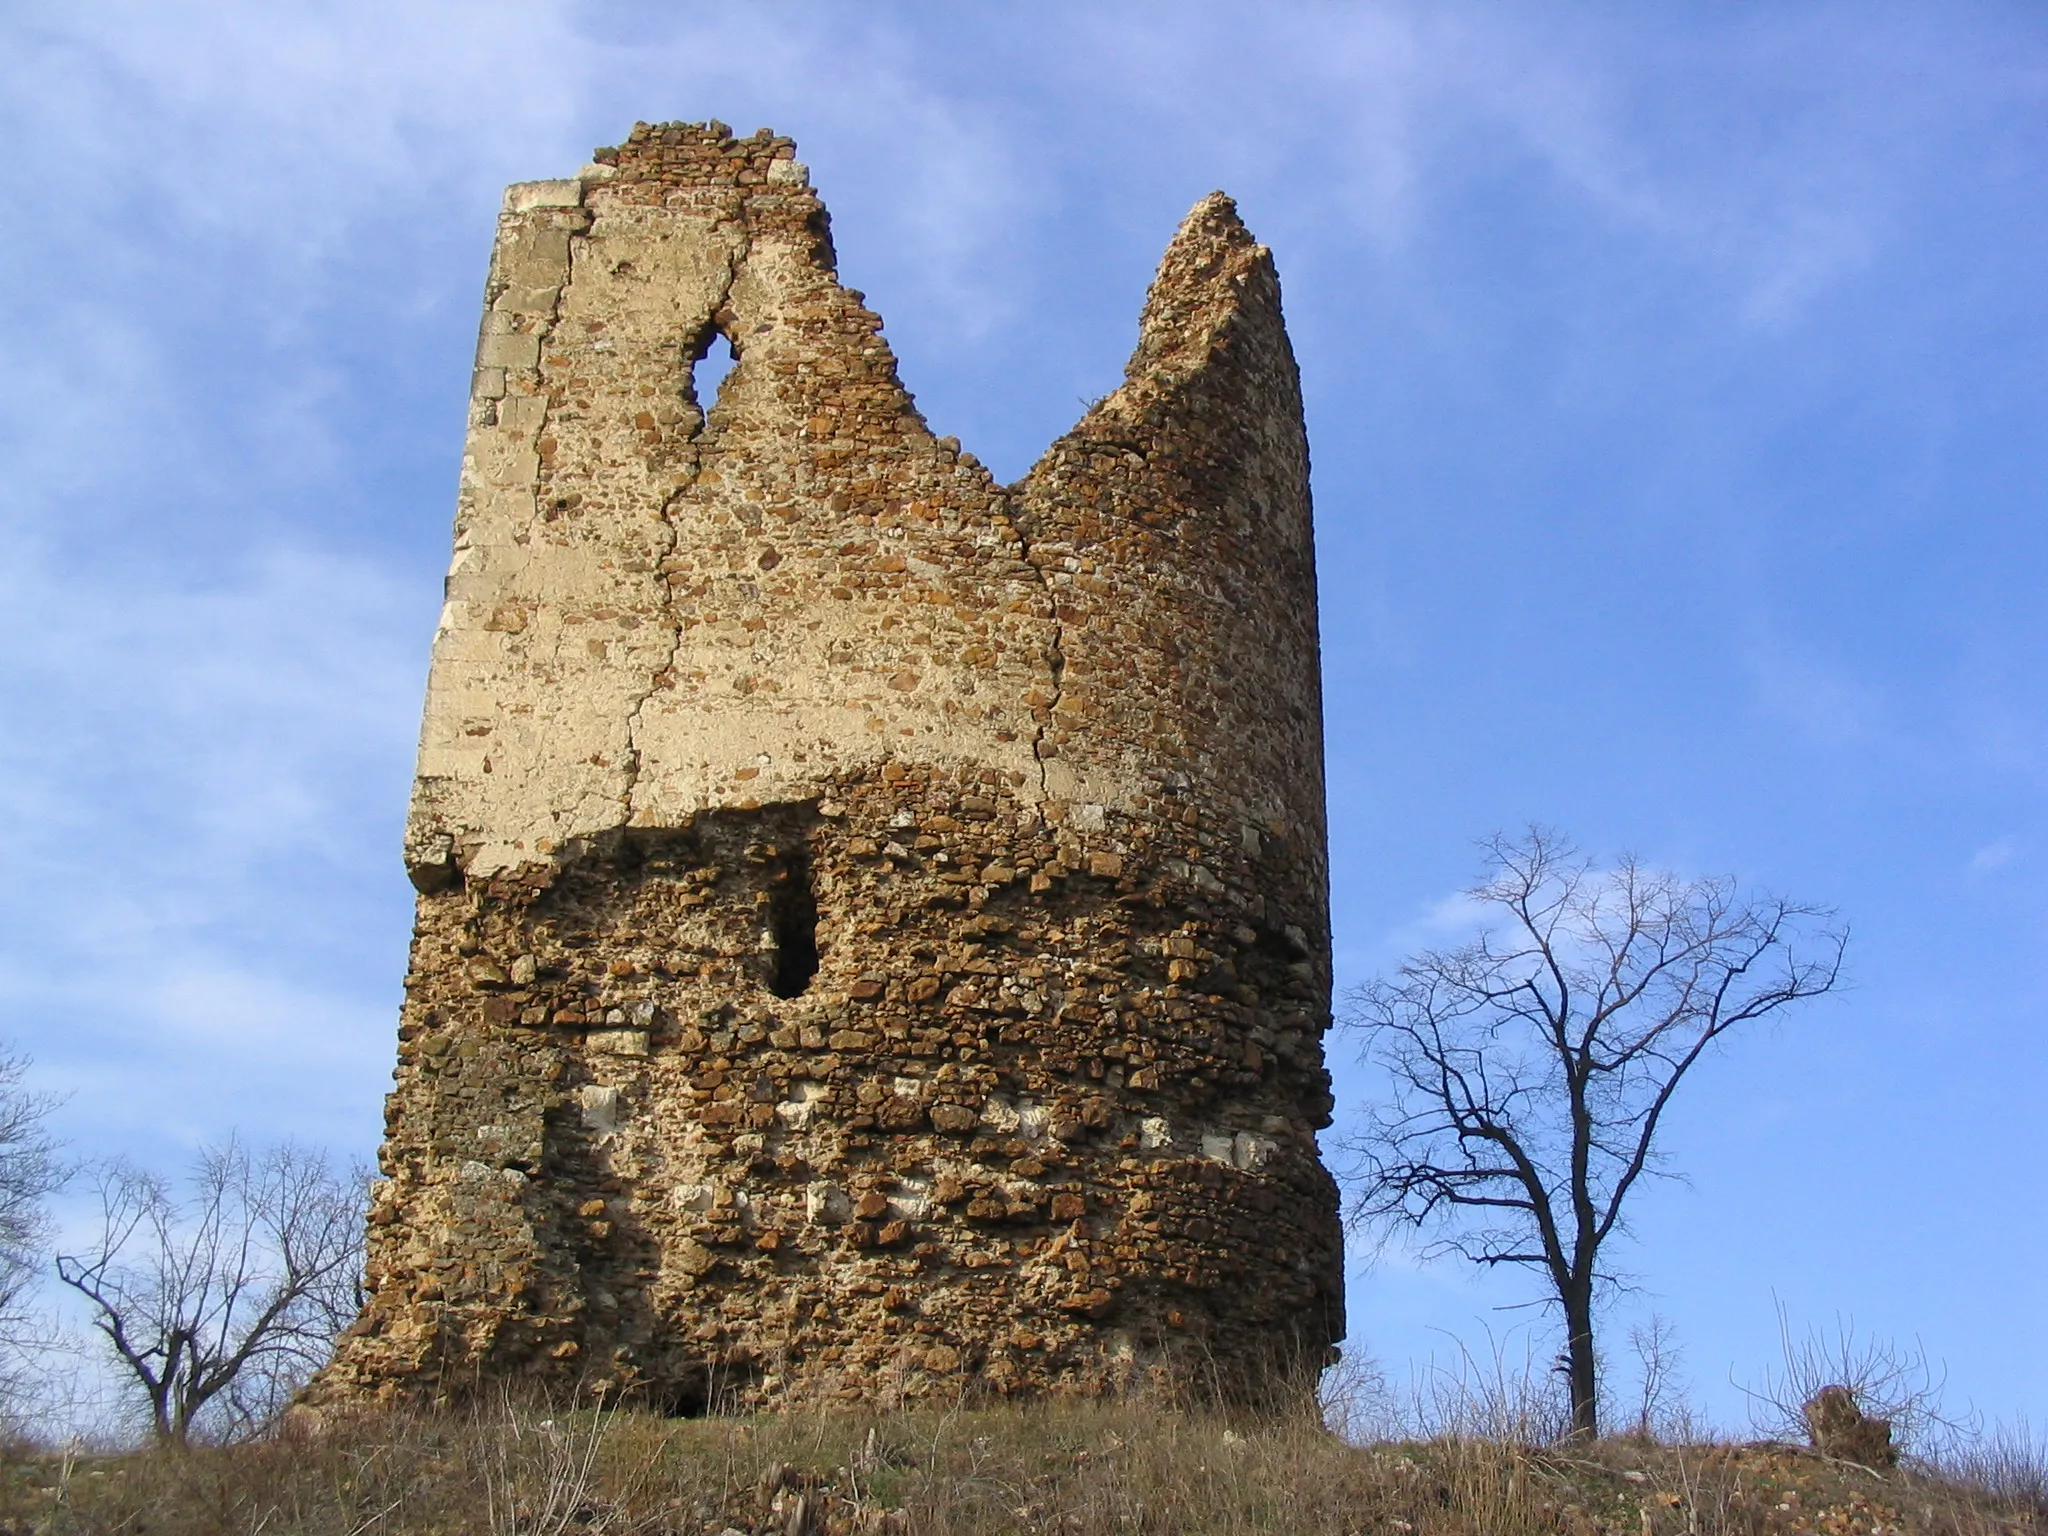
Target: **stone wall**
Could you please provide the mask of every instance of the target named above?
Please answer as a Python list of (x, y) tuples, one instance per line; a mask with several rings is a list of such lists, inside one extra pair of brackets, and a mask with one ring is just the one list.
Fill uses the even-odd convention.
[[(1343, 1327), (1337, 1199), (1314, 1140), (1331, 1107), (1321, 1053), (1330, 989), (1313, 556), (1300, 396), (1271, 261), (1219, 194), (1199, 203), (1174, 239), (1147, 301), (1126, 380), (1012, 488), (923, 423), (862, 296), (837, 282), (826, 217), (788, 140), (705, 125), (641, 126), (574, 179), (509, 190), (488, 286), (446, 606), (436, 638), (406, 855), (420, 903), (372, 1222), (369, 1304), (308, 1401), (444, 1397), (500, 1377), (637, 1393), (680, 1413), (728, 1402), (1101, 1390), (1186, 1381), (1246, 1394), (1324, 1360)], [(712, 402), (693, 387), (698, 360), (727, 346), (737, 360)]]

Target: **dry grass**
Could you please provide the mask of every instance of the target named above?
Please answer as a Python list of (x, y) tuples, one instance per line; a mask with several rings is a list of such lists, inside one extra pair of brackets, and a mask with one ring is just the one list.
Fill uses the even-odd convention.
[(1312, 1414), (1265, 1421), (1130, 1403), (1069, 1403), (1037, 1408), (684, 1421), (506, 1405), (468, 1415), (363, 1417), (316, 1437), (286, 1437), (234, 1447), (74, 1456), (17, 1449), (0, 1467), (0, 1533), (298, 1536), (554, 1536), (558, 1533), (830, 1536), (834, 1533), (1069, 1533), (1073, 1536), (1135, 1536), (1139, 1533), (1384, 1533), (1388, 1536), (1779, 1536), (1818, 1531), (1830, 1536), (1991, 1536), (2048, 1531), (2039, 1506), (2007, 1456), (2000, 1489), (1901, 1472), (1882, 1477), (1782, 1446), (1659, 1446), (1634, 1439), (1548, 1450), (1460, 1433), (1357, 1447), (1325, 1431)]

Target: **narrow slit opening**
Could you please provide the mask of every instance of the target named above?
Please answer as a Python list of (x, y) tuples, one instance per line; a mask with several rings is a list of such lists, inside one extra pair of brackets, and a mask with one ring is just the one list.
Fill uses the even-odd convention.
[(773, 945), (769, 957), (768, 988), (778, 998), (794, 998), (806, 992), (820, 965), (816, 934), (818, 913), (807, 860), (794, 859), (782, 868), (780, 880), (772, 894), (769, 909), (769, 930)]

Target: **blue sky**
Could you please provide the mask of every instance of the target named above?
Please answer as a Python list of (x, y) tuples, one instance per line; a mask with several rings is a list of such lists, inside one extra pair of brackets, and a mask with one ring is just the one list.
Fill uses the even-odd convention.
[[(230, 1127), (368, 1154), (378, 1129), (411, 904), (396, 849), (452, 507), (476, 306), (502, 184), (568, 172), (639, 119), (718, 119), (793, 134), (833, 212), (843, 278), (869, 295), (929, 420), (1011, 476), (1121, 376), (1145, 282), (1185, 208), (1220, 185), (1276, 253), (1306, 390), (1319, 524), (1339, 974), (1356, 981), (1448, 932), (1483, 833), (1537, 819), (1691, 873), (1727, 872), (1841, 909), (1853, 928), (1853, 989), (1730, 1049), (1693, 1087), (1667, 1143), (1689, 1180), (1642, 1196), (1612, 1337), (1650, 1309), (1675, 1323), (1696, 1393), (1726, 1420), (1777, 1349), (1775, 1312), (1919, 1341), (1948, 1367), (1951, 1396), (2003, 1418), (2042, 1413), (2048, 1334), (2034, 1317), (2048, 1252), (2035, 1130), (2048, 1062), (2042, 874), (2048, 854), (2047, 368), (2048, 12), (2023, 4), (1460, 3), (590, 4), (29, 2), (0, 13), (0, 275), (10, 300), (0, 335), (0, 849), (0, 1032), (34, 1054), (74, 1147), (170, 1165)], [(1353, 1278), (1353, 1345), (1392, 1370), (1529, 1326), (1524, 1285), (1386, 1256)], [(1346, 1104), (1371, 1087), (1335, 1041)]]

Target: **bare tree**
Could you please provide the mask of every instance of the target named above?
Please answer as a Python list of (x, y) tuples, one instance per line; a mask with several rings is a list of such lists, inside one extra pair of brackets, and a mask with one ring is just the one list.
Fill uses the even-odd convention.
[[(1647, 1443), (1657, 1438), (1660, 1429), (1668, 1429), (1673, 1423), (1673, 1405), (1682, 1401), (1683, 1392), (1678, 1373), (1685, 1351), (1670, 1320), (1657, 1312), (1629, 1329), (1629, 1342), (1638, 1364), (1638, 1402), (1631, 1434)], [(1690, 1413), (1681, 1406), (1678, 1416), (1681, 1427), (1689, 1428)]]
[(234, 1138), (201, 1153), (182, 1201), (162, 1179), (119, 1162), (95, 1170), (102, 1212), (97, 1238), (86, 1254), (59, 1256), (58, 1275), (91, 1304), (93, 1324), (146, 1405), (153, 1432), (160, 1441), (184, 1443), (204, 1412), (214, 1428), (234, 1431), (264, 1421), (328, 1355), (336, 1335), (359, 1309), (363, 1221), (362, 1178), (337, 1174), (323, 1155), (287, 1143), (257, 1156)]
[(47, 1129), (47, 1118), (58, 1102), (54, 1096), (29, 1090), (23, 1084), (31, 1064), (27, 1057), (0, 1051), (0, 1406), (12, 1413), (27, 1389), (27, 1352), (39, 1341), (31, 1337), (31, 1299), (50, 1232), (44, 1199), (62, 1184), (65, 1175), (57, 1143)]
[(1425, 951), (1352, 995), (1348, 1020), (1367, 1035), (1367, 1059), (1388, 1072), (1393, 1092), (1351, 1144), (1359, 1162), (1358, 1220), (1431, 1232), (1430, 1254), (1456, 1254), (1486, 1266), (1521, 1265), (1541, 1273), (1562, 1316), (1573, 1433), (1592, 1436), (1599, 1428), (1594, 1306), (1603, 1281), (1602, 1249), (1623, 1224), (1624, 1203), (1643, 1175), (1657, 1171), (1657, 1136), (1677, 1087), (1709, 1048), (1729, 1032), (1837, 985), (1846, 937), (1828, 910), (1769, 896), (1742, 896), (1732, 879), (1682, 879), (1627, 859), (1601, 870), (1554, 832), (1535, 827), (1518, 839), (1489, 839), (1490, 875), (1469, 893), (1491, 923), (1479, 938), (1454, 949)]

